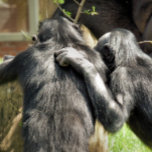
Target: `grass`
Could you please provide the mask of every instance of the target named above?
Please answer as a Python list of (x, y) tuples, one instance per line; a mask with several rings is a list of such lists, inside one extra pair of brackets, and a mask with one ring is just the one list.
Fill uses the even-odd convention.
[(0, 58), (0, 63), (4, 62), (3, 61), (3, 58)]
[(128, 125), (124, 125), (124, 127), (117, 133), (113, 135), (110, 135), (109, 138), (109, 152), (152, 152), (152, 150), (151, 150), (142, 143), (136, 136), (127, 126)]

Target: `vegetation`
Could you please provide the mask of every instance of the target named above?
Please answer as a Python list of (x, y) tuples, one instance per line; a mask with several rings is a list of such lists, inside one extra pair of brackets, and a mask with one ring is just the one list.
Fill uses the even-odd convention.
[(96, 11), (96, 7), (94, 6), (92, 6), (92, 8), (85, 10), (83, 10), (83, 7), (86, 1), (87, 0), (81, 0), (81, 2), (76, 1), (78, 0), (74, 0), (72, 1), (78, 5), (78, 7), (77, 12), (75, 18), (72, 18), (72, 13), (67, 10), (63, 9), (62, 9), (61, 5), (65, 3), (65, 0), (53, 0), (53, 1), (65, 16), (71, 20), (72, 22), (77, 23), (82, 13), (88, 14), (89, 15), (93, 15), (91, 16), (95, 15), (99, 15), (98, 14)]
[(13, 82), (15, 83), (10, 83), (3, 85), (0, 86), (0, 144), (6, 136), (8, 132), (12, 126), (12, 122), (15, 117), (21, 112), (19, 110), (22, 106), (22, 95), (21, 90), (17, 82)]
[(117, 133), (113, 135), (109, 135), (109, 152), (152, 152), (152, 150), (151, 150), (142, 143), (137, 137), (129, 128), (127, 125), (123, 125), (125, 126)]
[(0, 59), (0, 63), (2, 63), (3, 59), (1, 57)]
[[(11, 126), (12, 128), (12, 123), (14, 119), (21, 111), (18, 110), (21, 109), (22, 105), (22, 95), (21, 90), (17, 82), (12, 82), (14, 83), (9, 83), (2, 85), (0, 85), (0, 151), (2, 151), (1, 147), (2, 142), (6, 137), (6, 136), (10, 130)], [(21, 139), (21, 129), (16, 129), (16, 131), (13, 131), (12, 129), (13, 134), (13, 138), (8, 138), (13, 141), (7, 141), (7, 144), (11, 143), (10, 148), (14, 147), (12, 148), (15, 149), (16, 152), (21, 152), (21, 150), (20, 150), (23, 144), (22, 140)], [(21, 128), (21, 123), (19, 123), (17, 128)], [(12, 150), (7, 149), (7, 152), (9, 152)], [(0, 63), (2, 62), (2, 58), (0, 58)], [(19, 150), (17, 151), (16, 150), (17, 148)], [(6, 146), (7, 148), (7, 145)]]

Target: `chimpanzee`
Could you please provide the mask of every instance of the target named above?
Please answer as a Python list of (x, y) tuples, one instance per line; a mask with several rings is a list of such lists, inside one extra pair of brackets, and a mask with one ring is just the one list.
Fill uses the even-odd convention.
[(103, 78), (99, 75), (98, 71), (91, 62), (87, 59), (80, 55), (78, 51), (72, 48), (65, 48), (60, 50), (56, 52), (56, 59), (61, 66), (65, 63), (70, 65), (79, 73), (83, 75), (90, 97), (92, 100), (92, 104), (95, 110), (95, 114), (98, 119), (104, 126), (109, 132), (114, 132), (120, 129), (125, 122), (127, 122), (131, 128), (140, 139), (150, 147), (152, 148), (152, 89), (152, 59), (142, 51), (139, 47), (135, 37), (130, 31), (123, 29), (116, 29), (108, 33), (107, 33), (100, 38), (98, 43), (95, 48), (101, 55), (109, 70), (109, 75), (107, 83), (104, 83)]
[(54, 52), (65, 47), (73, 47), (83, 54), (87, 54), (87, 58), (96, 68), (104, 79), (106, 82), (106, 77), (107, 67), (101, 59), (99, 53), (85, 45), (80, 32), (78, 26), (64, 18), (61, 17), (56, 19), (47, 19), (41, 23), (38, 36), (36, 43), (25, 51), (21, 53), (11, 60), (6, 61), (0, 65), (0, 84), (1, 84), (18, 79), (22, 87), (24, 95), (23, 112), (23, 133), (25, 142), (24, 147), (24, 152), (88, 152), (88, 141), (91, 134), (93, 134), (95, 117), (90, 98), (84, 81), (82, 77), (72, 69), (66, 68), (61, 68), (55, 61)]

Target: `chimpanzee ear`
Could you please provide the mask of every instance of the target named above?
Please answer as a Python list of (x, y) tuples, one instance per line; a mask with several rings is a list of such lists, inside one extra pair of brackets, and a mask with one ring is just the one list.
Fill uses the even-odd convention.
[(32, 40), (34, 43), (38, 41), (38, 36), (36, 35), (32, 35)]

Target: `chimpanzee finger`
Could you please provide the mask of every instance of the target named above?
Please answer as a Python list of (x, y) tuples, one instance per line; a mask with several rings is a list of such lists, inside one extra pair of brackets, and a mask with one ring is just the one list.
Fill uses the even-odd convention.
[(65, 52), (60, 53), (62, 52), (58, 53), (58, 55), (56, 57), (56, 61), (58, 61), (58, 62), (68, 54)]
[(62, 66), (68, 66), (68, 65), (67, 61), (68, 63), (66, 56), (67, 56), (67, 52), (64, 52), (60, 54), (56, 57), (56, 61)]
[(66, 49), (62, 49), (58, 51), (57, 51), (54, 53), (55, 57), (56, 57), (61, 54), (65, 52), (67, 52), (67, 50)]
[(59, 61), (59, 65), (63, 67), (65, 67), (69, 66), (69, 65), (65, 59), (63, 58)]
[(59, 65), (64, 67), (67, 66), (68, 66), (68, 65), (65, 55), (67, 54), (61, 54), (57, 56), (56, 60), (59, 64)]

